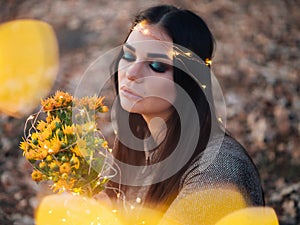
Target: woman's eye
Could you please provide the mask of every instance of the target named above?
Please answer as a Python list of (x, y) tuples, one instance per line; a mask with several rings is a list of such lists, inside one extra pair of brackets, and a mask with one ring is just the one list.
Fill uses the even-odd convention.
[(136, 58), (132, 53), (128, 52), (123, 52), (122, 59), (123, 59), (127, 61), (131, 62), (135, 61)]
[(167, 64), (160, 62), (150, 62), (150, 64), (149, 65), (151, 69), (155, 72), (159, 73), (163, 73), (167, 71), (169, 66)]

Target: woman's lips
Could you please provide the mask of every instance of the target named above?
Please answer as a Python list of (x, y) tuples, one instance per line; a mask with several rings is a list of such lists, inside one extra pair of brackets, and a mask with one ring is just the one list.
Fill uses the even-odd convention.
[(124, 97), (135, 100), (139, 100), (143, 98), (142, 97), (133, 91), (129, 88), (125, 86), (123, 86), (121, 87), (121, 91), (120, 95), (121, 93)]

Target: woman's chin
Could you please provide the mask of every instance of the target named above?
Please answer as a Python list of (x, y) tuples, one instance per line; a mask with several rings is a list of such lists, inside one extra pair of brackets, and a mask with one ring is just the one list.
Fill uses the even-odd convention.
[(143, 111), (140, 105), (136, 102), (132, 103), (134, 102), (128, 102), (128, 100), (127, 100), (122, 101), (121, 99), (121, 107), (126, 111), (131, 113), (135, 113), (142, 114), (143, 112)]

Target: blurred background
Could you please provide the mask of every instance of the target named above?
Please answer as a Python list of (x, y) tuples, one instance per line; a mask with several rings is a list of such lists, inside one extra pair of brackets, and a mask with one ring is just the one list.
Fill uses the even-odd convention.
[[(195, 11), (206, 21), (215, 37), (217, 45), (213, 60), (212, 69), (222, 87), (227, 107), (227, 128), (245, 147), (253, 159), (260, 173), (267, 205), (275, 209), (281, 225), (295, 225), (300, 224), (300, 85), (299, 73), (300, 69), (300, 1), (294, 0), (197, 0), (169, 1), (162, 2), (181, 6)], [(60, 63), (58, 75), (51, 92), (58, 90), (71, 91), (91, 63), (99, 56), (109, 50), (120, 45), (126, 36), (133, 16), (140, 10), (153, 5), (162, 4), (161, 0), (148, 1), (144, 0), (113, 1), (107, 0), (0, 0), (0, 23), (23, 18), (39, 19), (48, 23), (55, 29), (58, 40), (60, 52)], [(47, 186), (38, 185), (31, 181), (31, 168), (22, 155), (22, 151), (18, 147), (23, 135), (24, 124), (29, 114), (17, 118), (1, 113), (0, 118), (0, 225), (34, 225), (34, 211), (41, 197), (49, 191)]]

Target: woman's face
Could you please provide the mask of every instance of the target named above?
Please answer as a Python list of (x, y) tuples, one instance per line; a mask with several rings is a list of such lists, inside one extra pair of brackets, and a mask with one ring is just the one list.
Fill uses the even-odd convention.
[(123, 52), (122, 57), (119, 63), (118, 72), (118, 81), (120, 100), (122, 108), (129, 112), (141, 114), (145, 118), (161, 117), (163, 119), (167, 119), (172, 111), (172, 105), (174, 102), (176, 95), (175, 86), (173, 78), (172, 57), (172, 39), (165, 33), (163, 29), (156, 25), (144, 25), (138, 24), (136, 28), (132, 31), (123, 47)]

